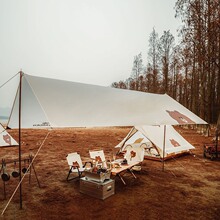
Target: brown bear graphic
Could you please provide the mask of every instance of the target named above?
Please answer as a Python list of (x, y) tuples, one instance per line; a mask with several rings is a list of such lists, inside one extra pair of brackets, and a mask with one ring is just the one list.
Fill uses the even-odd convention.
[(98, 163), (102, 162), (102, 160), (100, 156), (96, 156), (95, 159), (95, 161), (99, 162)]
[(132, 151), (129, 153), (131, 154), (131, 158), (135, 157), (136, 156), (136, 152)]
[(3, 139), (7, 144), (11, 145), (11, 137), (7, 134), (5, 135), (3, 135)]
[(72, 164), (73, 168), (79, 168), (79, 165), (77, 161), (73, 162), (73, 166)]
[(170, 116), (180, 124), (194, 124), (196, 123), (189, 118), (183, 114), (182, 114), (179, 112), (175, 110), (173, 111), (166, 110)]
[(177, 141), (173, 139), (169, 139), (171, 143), (174, 147), (177, 147), (181, 145), (177, 142)]

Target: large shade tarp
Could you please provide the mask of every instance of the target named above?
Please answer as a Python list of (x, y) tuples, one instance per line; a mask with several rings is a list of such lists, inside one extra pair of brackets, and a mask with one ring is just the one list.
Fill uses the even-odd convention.
[[(22, 111), (22, 128), (47, 127), (82, 127), (105, 126), (119, 126), (150, 125), (164, 125), (187, 124), (205, 124), (207, 123), (166, 94), (161, 95), (128, 90), (118, 89), (106, 87), (79, 83), (33, 76), (24, 74), (22, 78), (22, 97), (21, 95)], [(13, 109), (8, 126), (14, 128), (18, 128), (18, 106), (19, 94), (17, 94)]]
[(0, 147), (13, 146), (19, 145), (18, 144), (11, 136), (4, 128), (0, 123)]

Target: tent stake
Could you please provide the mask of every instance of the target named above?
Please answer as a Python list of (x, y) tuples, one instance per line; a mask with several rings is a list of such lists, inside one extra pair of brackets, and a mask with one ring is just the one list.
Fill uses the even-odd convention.
[(165, 154), (165, 148), (166, 134), (166, 125), (164, 125), (164, 135), (163, 148), (163, 166), (162, 171), (164, 171), (165, 161), (164, 162)]

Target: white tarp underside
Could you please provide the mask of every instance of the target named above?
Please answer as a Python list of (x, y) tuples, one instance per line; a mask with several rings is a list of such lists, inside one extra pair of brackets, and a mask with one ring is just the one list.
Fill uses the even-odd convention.
[[(77, 127), (110, 126), (120, 126), (149, 125), (164, 125), (187, 124), (206, 124), (206, 122), (177, 102), (166, 94), (162, 95), (119, 89), (72, 82), (33, 76), (24, 74), (22, 78), (22, 94), (21, 98), (22, 102), (22, 128), (45, 127), (49, 126), (54, 127)], [(8, 126), (14, 128), (18, 128), (18, 105), (19, 95), (17, 95), (9, 122)]]
[(11, 136), (4, 128), (0, 123), (0, 147), (11, 146), (18, 145), (18, 144)]
[(120, 148), (121, 153), (126, 147), (128, 145), (135, 143), (136, 140), (141, 139), (145, 137), (140, 143), (140, 145), (145, 142), (148, 146), (149, 145), (149, 141), (155, 145), (159, 151), (159, 152), (163, 153), (164, 141), (164, 134), (165, 136), (165, 156), (169, 155), (167, 154), (177, 153), (190, 150), (195, 148), (179, 134), (173, 127), (174, 126), (166, 125), (165, 129), (165, 133), (164, 130), (164, 126), (135, 126), (128, 134), (116, 147), (116, 148)]

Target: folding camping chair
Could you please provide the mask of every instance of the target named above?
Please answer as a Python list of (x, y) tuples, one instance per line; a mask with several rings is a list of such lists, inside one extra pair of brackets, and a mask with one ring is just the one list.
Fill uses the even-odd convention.
[(98, 164), (99, 165), (106, 167), (107, 167), (106, 161), (105, 157), (104, 152), (103, 150), (97, 150), (95, 151), (89, 151), (90, 157), (91, 159), (95, 160)]
[[(91, 162), (87, 162), (83, 165), (80, 155), (76, 152), (73, 153), (71, 153), (66, 156), (67, 161), (69, 166), (69, 170), (67, 178), (66, 177), (67, 181), (68, 181), (72, 180), (76, 178), (80, 178), (81, 177), (83, 172), (85, 171), (85, 167), (87, 163), (90, 163), (92, 167), (92, 163)], [(74, 177), (70, 179), (69, 178), (69, 177), (71, 173), (75, 173), (78, 175)]]
[(131, 145), (127, 145), (125, 149), (126, 151), (125, 155), (124, 156), (124, 157), (127, 161), (128, 164), (134, 162), (138, 162), (140, 163), (132, 168), (132, 169), (136, 171), (140, 171), (141, 169), (141, 165), (144, 159), (145, 151), (144, 147), (139, 145), (140, 144), (129, 144)]

